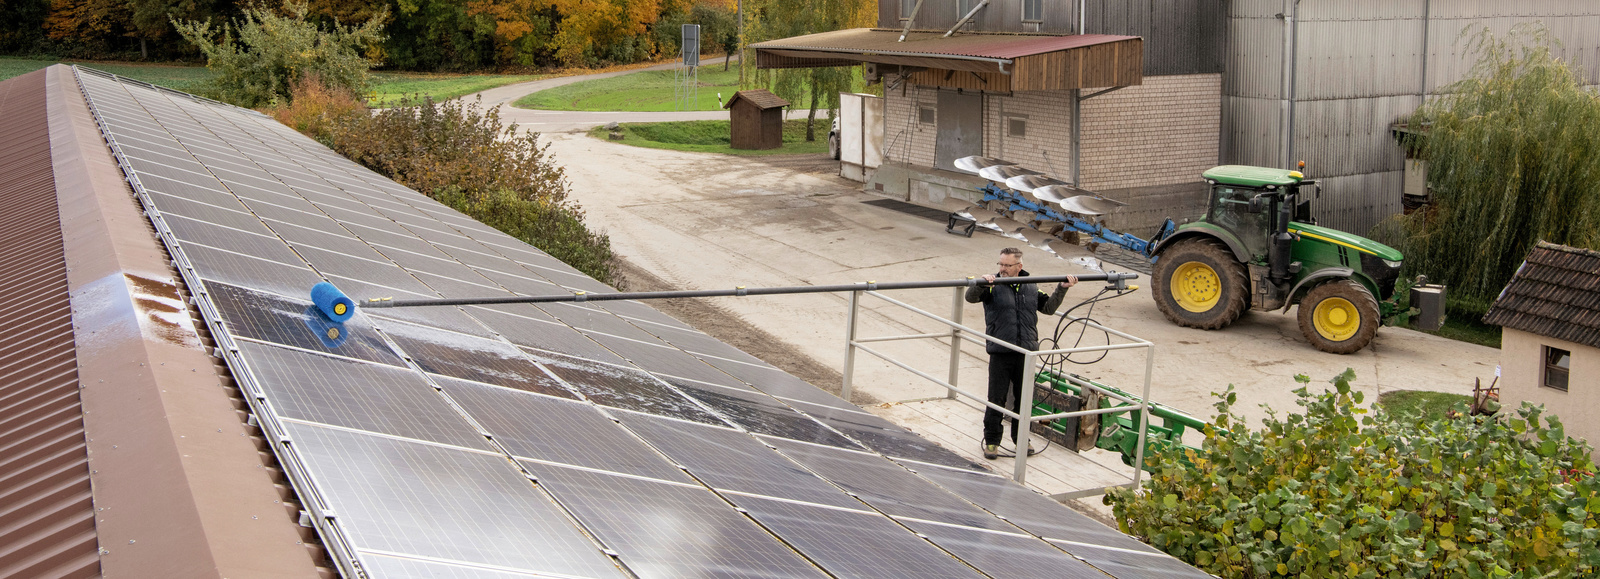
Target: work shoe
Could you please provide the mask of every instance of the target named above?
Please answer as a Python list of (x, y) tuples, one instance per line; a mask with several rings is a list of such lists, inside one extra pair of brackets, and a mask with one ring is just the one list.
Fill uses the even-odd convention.
[(983, 445), (983, 455), (985, 459), (992, 460), (999, 458), (999, 446), (995, 444)]

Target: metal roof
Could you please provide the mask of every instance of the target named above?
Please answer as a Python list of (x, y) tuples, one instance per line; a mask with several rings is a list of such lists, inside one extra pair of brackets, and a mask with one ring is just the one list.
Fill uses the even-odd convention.
[(1534, 247), (1485, 316), (1484, 322), (1548, 337), (1600, 348), (1600, 252), (1541, 241)]
[(903, 43), (899, 41), (901, 32), (897, 30), (860, 28), (819, 33), (751, 44), (752, 49), (802, 49), (864, 55), (930, 56), (1006, 63), (1021, 57), (1134, 39), (1139, 37), (1097, 34), (1075, 35), (978, 34), (966, 33), (944, 37), (944, 32), (910, 32)]

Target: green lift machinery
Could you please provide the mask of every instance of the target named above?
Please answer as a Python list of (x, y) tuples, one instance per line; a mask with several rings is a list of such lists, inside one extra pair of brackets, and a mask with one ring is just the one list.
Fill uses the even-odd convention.
[[(1106, 392), (1132, 400), (1138, 400), (1137, 396), (1096, 381), (1054, 369), (1045, 369), (1035, 375), (1036, 388), (1032, 414), (1038, 416), (1089, 409), (1128, 407), (1127, 411), (1037, 422), (1033, 424), (1032, 431), (1053, 443), (1078, 452), (1095, 448), (1119, 453), (1125, 465), (1133, 466), (1138, 446), (1138, 431), (1142, 413), (1131, 404), (1106, 396)], [(1150, 457), (1170, 449), (1193, 448), (1184, 444), (1183, 438), (1187, 431), (1204, 432), (1206, 422), (1160, 403), (1150, 403), (1144, 457)]]

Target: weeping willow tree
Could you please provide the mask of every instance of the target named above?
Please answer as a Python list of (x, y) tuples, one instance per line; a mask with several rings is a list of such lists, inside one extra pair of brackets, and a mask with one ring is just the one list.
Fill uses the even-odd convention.
[[(871, 26), (876, 17), (876, 3), (860, 0), (753, 0), (745, 3), (748, 30), (746, 34), (749, 43), (857, 27)], [(831, 119), (839, 105), (839, 93), (859, 89), (860, 80), (854, 67), (822, 67), (756, 71), (748, 76), (750, 87), (763, 87), (794, 104), (809, 103), (806, 140), (815, 141), (815, 123), (818, 110), (826, 111)], [(741, 58), (741, 66), (754, 66), (754, 61)]]
[(1422, 129), (1407, 138), (1405, 145), (1426, 161), (1433, 202), (1429, 209), (1401, 218), (1398, 224), (1411, 270), (1450, 285), (1455, 308), (1481, 315), (1538, 240), (1600, 250), (1600, 94), (1584, 86), (1581, 70), (1555, 56), (1547, 30), (1521, 26), (1502, 38), (1481, 30), (1469, 38), (1480, 59), (1468, 77), (1446, 88), (1444, 95), (1418, 109), (1408, 124)]

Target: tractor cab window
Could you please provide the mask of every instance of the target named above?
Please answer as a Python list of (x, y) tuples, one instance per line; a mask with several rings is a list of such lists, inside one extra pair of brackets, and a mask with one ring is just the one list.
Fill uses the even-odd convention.
[(1213, 187), (1213, 196), (1208, 221), (1221, 227), (1234, 235), (1255, 257), (1267, 254), (1271, 231), (1271, 215), (1270, 204), (1258, 213), (1251, 213), (1249, 200), (1262, 191), (1219, 184)]

